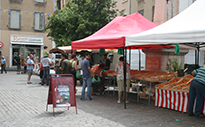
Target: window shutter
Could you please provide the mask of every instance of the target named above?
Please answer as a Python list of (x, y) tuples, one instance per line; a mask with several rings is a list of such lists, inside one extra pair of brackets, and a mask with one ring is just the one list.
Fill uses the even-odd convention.
[(44, 14), (45, 13), (41, 13), (40, 18), (40, 29), (43, 30), (44, 28), (44, 21), (45, 23), (44, 19), (45, 21)]
[(44, 1), (46, 0), (35, 0), (35, 2), (42, 3), (46, 2)]
[(46, 0), (35, 0), (34, 3), (38, 5), (42, 5), (46, 4)]
[(13, 29), (20, 29), (20, 11), (11, 11), (10, 14), (10, 28)]
[(22, 0), (9, 0), (12, 2), (22, 2)]
[(43, 31), (45, 22), (44, 19), (45, 21), (44, 13), (37, 13), (36, 11), (34, 18), (35, 18), (34, 21), (34, 30), (41, 31)]
[(35, 30), (39, 30), (40, 28), (39, 29), (40, 23), (40, 13), (35, 13), (35, 27), (34, 25), (35, 29)]

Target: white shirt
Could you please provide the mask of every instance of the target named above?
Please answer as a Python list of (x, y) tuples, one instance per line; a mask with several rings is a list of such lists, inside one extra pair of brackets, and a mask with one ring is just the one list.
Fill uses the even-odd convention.
[(49, 67), (50, 65), (49, 64), (50, 60), (49, 57), (43, 57), (41, 61), (42, 62), (42, 66), (45, 67)]

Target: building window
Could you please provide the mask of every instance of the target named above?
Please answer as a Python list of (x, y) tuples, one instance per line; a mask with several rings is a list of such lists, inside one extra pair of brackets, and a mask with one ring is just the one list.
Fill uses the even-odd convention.
[(9, 29), (11, 29), (20, 30), (21, 28), (21, 11), (19, 10), (18, 10), (13, 9), (9, 10)]
[(34, 3), (39, 5), (43, 5), (46, 4), (46, 0), (34, 0)]
[(113, 7), (116, 7), (117, 5), (117, 0), (112, 0), (113, 3), (115, 3)]
[(144, 15), (144, 9), (140, 10), (137, 12), (140, 13), (143, 17)]
[(154, 16), (155, 6), (153, 6), (152, 9), (152, 23), (154, 20)]
[(45, 12), (34, 12), (34, 30), (37, 31), (44, 31), (45, 20), (44, 13)]
[(57, 2), (57, 6), (58, 10), (61, 10), (61, 1), (59, 0)]
[(122, 0), (122, 3), (124, 3), (128, 1), (129, 0)]
[(22, 0), (8, 0), (11, 2), (22, 2)]

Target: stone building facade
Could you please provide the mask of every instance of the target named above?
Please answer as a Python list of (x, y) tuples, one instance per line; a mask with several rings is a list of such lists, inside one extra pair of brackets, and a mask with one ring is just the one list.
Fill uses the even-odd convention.
[(44, 31), (44, 27), (46, 22), (47, 22), (47, 17), (53, 14), (54, 10), (54, 4), (55, 0), (4, 0), (0, 0), (0, 40), (4, 45), (0, 50), (2, 54), (5, 58), (7, 62), (7, 67), (11, 68), (16, 66), (16, 63), (14, 61), (15, 58), (20, 55), (22, 60), (22, 67), (24, 64), (24, 60), (25, 62), (29, 53), (33, 53), (35, 57), (39, 61), (43, 54), (42, 55), (43, 48), (46, 44), (50, 50), (53, 46), (53, 42), (47, 37), (48, 31)]

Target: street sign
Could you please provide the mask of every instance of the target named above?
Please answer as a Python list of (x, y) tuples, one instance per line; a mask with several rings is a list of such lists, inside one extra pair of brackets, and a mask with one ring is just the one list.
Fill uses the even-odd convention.
[(1, 49), (4, 45), (3, 42), (0, 42), (0, 47)]
[(50, 76), (50, 83), (49, 87), (48, 98), (47, 102), (46, 111), (48, 110), (48, 105), (51, 104), (53, 105), (53, 115), (55, 115), (54, 108), (59, 108), (66, 107), (64, 108), (75, 107), (76, 109), (76, 115), (77, 113), (77, 108), (76, 101), (75, 90), (74, 79), (73, 75), (67, 74), (55, 74)]

